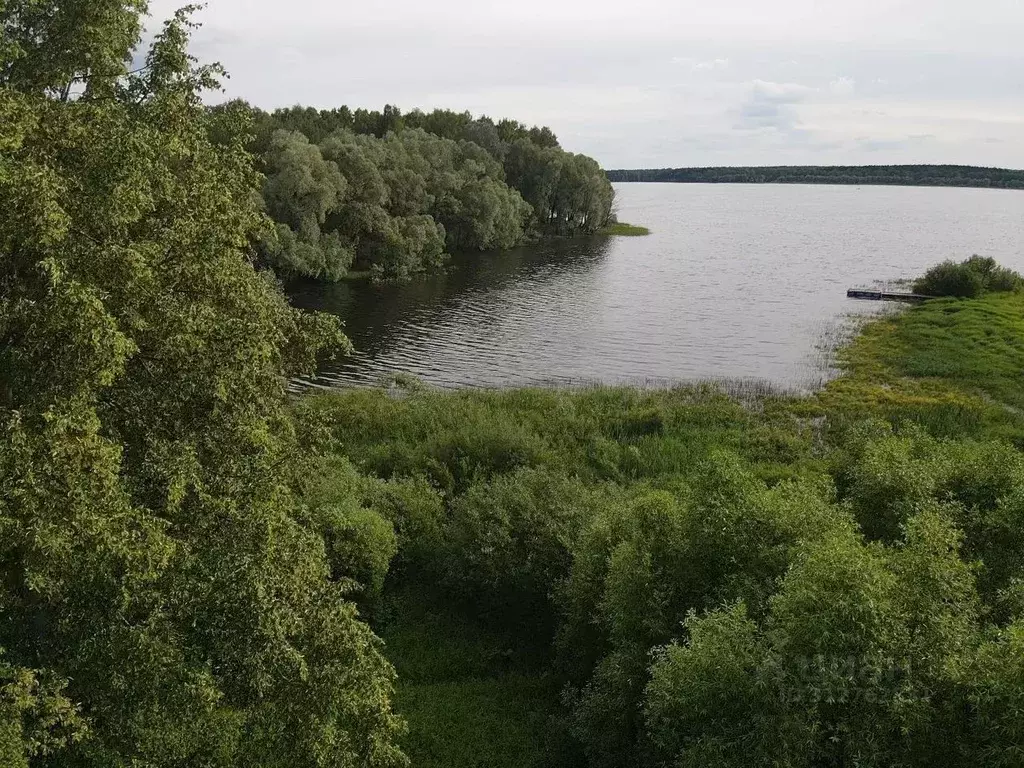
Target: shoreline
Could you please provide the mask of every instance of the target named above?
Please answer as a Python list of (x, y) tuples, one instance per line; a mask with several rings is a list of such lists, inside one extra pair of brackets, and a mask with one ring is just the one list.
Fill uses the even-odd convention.
[(938, 189), (942, 188), (955, 189), (978, 189), (1007, 192), (1017, 192), (1024, 191), (1024, 187), (985, 185), (957, 184), (926, 184), (900, 183), (862, 182), (848, 182), (824, 181), (818, 182), (802, 180), (798, 181), (767, 181), (763, 182), (749, 181), (701, 181), (689, 180), (685, 181), (651, 180), (642, 181), (634, 180), (613, 180), (612, 184), (662, 184), (704, 186), (805, 186), (820, 187), (824, 186), (839, 187), (888, 187), (908, 189), (913, 188)]

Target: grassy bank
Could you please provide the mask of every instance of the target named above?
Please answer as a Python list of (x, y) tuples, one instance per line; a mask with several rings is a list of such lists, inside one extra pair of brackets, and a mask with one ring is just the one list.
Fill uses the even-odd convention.
[[(398, 553), (374, 620), (399, 675), (398, 710), (410, 723), (405, 749), (416, 766), (625, 766), (765, 764), (798, 754), (808, 764), (871, 763), (969, 765), (981, 755), (992, 764), (1011, 765), (1018, 738), (1007, 720), (1024, 689), (1011, 681), (1014, 655), (1024, 651), (1024, 383), (1024, 296), (1002, 292), (970, 300), (941, 299), (872, 321), (839, 354), (844, 374), (813, 396), (766, 395), (739, 400), (711, 386), (653, 390), (624, 388), (439, 392), (413, 388), (398, 398), (381, 390), (354, 390), (307, 399), (302, 407), (377, 489), (366, 498), (398, 532)], [(915, 663), (893, 676), (866, 674), (841, 696), (887, 702), (868, 711), (817, 704), (796, 713), (778, 703), (792, 696), (818, 702), (823, 687), (839, 685), (827, 668), (803, 667), (805, 659), (864, 665)]]
[(633, 225), (626, 223), (617, 222), (608, 225), (599, 230), (598, 234), (610, 236), (645, 236), (650, 234), (650, 230), (646, 227)]
[(839, 352), (845, 375), (830, 384), (815, 398), (821, 413), (834, 421), (875, 416), (895, 423), (916, 423), (935, 435), (983, 438), (1004, 438), (1024, 448), (1024, 294), (999, 293), (972, 300), (936, 299), (895, 316), (883, 318), (866, 325), (850, 345)]

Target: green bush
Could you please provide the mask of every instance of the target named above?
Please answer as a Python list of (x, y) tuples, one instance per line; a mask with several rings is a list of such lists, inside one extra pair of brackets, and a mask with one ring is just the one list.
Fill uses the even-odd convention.
[(656, 655), (644, 699), (645, 737), (652, 764), (689, 768), (729, 768), (733, 765), (772, 765), (769, 743), (780, 740), (781, 735), (768, 715), (773, 708), (768, 687), (764, 685), (767, 667), (767, 653), (755, 623), (749, 617), (745, 604), (741, 602), (699, 618), (694, 612), (685, 620), (687, 642), (669, 645)]
[(446, 582), (460, 595), (475, 602), (481, 609), (495, 611), (505, 620), (517, 621), (526, 618), (543, 629), (554, 618), (550, 600), (556, 586), (569, 572), (573, 547), (579, 532), (587, 526), (602, 502), (600, 490), (587, 487), (579, 481), (544, 469), (523, 468), (475, 486), (453, 501), (443, 528), (443, 565)]
[(842, 494), (868, 537), (896, 545), (905, 539), (908, 522), (921, 510), (938, 504), (963, 533), (965, 555), (979, 562), (978, 576), (981, 593), (994, 607), (999, 601), (999, 595), (1013, 589), (1014, 579), (1020, 576), (1024, 562), (1024, 456), (1009, 444), (995, 441), (937, 440), (914, 428), (899, 434), (876, 434), (861, 440), (852, 435), (840, 457)]
[(314, 463), (301, 488), (309, 527), (322, 536), (332, 579), (346, 587), (365, 611), (372, 611), (381, 594), (392, 561), (398, 550), (398, 541), (393, 523), (378, 510), (370, 507), (375, 496), (385, 494), (379, 488), (387, 485), (360, 475), (346, 459), (331, 458)]
[[(917, 514), (908, 522), (906, 543), (890, 550), (865, 544), (854, 530), (798, 546), (798, 553), (771, 600), (768, 614), (759, 620), (743, 603), (727, 604), (703, 616), (689, 616), (684, 639), (656, 654), (644, 702), (646, 741), (651, 760), (643, 765), (702, 766), (780, 765), (795, 766), (870, 765), (970, 765), (970, 756), (984, 753), (964, 742), (964, 733), (991, 739), (976, 713), (963, 705), (975, 689), (987, 687), (983, 674), (964, 676), (971, 666), (1005, 663), (1013, 641), (979, 648), (978, 605), (971, 565), (959, 557), (959, 531), (935, 509)], [(1012, 706), (1008, 688), (986, 689), (991, 716), (996, 702)], [(1006, 740), (992, 739), (999, 744), (993, 753), (1008, 757)], [(1009, 723), (997, 714), (993, 726), (1007, 728)]]
[(836, 531), (852, 531), (850, 516), (831, 504), (828, 483), (788, 482), (769, 490), (734, 456), (718, 453), (698, 466), (693, 482), (673, 493), (640, 491), (624, 503), (608, 506), (583, 536), (573, 558), (572, 572), (560, 594), (564, 616), (558, 639), (559, 665), (570, 682), (571, 727), (591, 765), (612, 767), (629, 763), (637, 749), (641, 724), (639, 715), (651, 650), (679, 636), (682, 623), (691, 610), (706, 611), (726, 601), (745, 600), (763, 614), (777, 582), (788, 569), (797, 542), (826, 538)]
[(993, 634), (977, 650), (972, 664), (964, 676), (968, 693), (965, 699), (977, 711), (976, 726), (969, 736), (970, 740), (960, 749), (963, 754), (976, 755), (982, 764), (996, 768), (1013, 768), (1021, 763), (1021, 746), (1024, 742), (1024, 720), (1019, 716), (1024, 709), (1024, 621), (1019, 621)]
[(440, 493), (422, 476), (407, 478), (393, 478), (386, 482), (374, 485), (373, 506), (391, 522), (397, 535), (398, 545), (398, 561), (401, 565), (426, 570), (436, 566), (438, 555), (442, 549), (442, 525), (445, 514), (444, 500)]
[(1006, 268), (999, 267), (993, 258), (974, 255), (965, 261), (958, 263), (947, 261), (932, 267), (914, 285), (914, 292), (937, 297), (944, 296), (966, 298), (973, 298), (989, 292), (1006, 292), (1018, 290), (1024, 280), (1019, 274)]

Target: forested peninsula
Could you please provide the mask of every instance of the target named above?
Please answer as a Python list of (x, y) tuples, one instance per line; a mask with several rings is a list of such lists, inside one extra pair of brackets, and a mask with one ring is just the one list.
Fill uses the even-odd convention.
[(1024, 170), (1017, 170), (951, 165), (878, 165), (874, 166), (783, 166), (761, 167), (709, 167), (621, 170), (608, 170), (608, 178), (613, 182), (739, 183), (882, 185), (976, 187), (1024, 189)]
[(593, 158), (564, 151), (551, 129), (445, 110), (403, 112), (390, 105), (379, 111), (343, 107), (329, 110), (295, 107), (268, 113), (237, 101), (212, 109), (215, 120), (243, 114), (254, 128), (249, 147), (266, 179), (262, 191), (265, 206), (276, 227), (259, 245), (261, 260), (283, 277), (302, 276), (334, 282), (353, 270), (380, 279), (402, 279), (442, 264), (450, 252), (506, 249), (545, 237), (569, 237), (597, 232), (610, 221), (614, 192), (599, 164)]

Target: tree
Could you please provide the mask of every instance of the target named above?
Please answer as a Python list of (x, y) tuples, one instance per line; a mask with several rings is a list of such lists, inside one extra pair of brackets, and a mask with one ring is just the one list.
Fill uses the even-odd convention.
[(336, 234), (323, 234), (322, 228), (329, 214), (341, 206), (348, 185), (335, 163), (324, 159), (319, 149), (299, 133), (279, 131), (274, 134), (264, 160), (267, 174), (263, 195), (269, 213), (277, 223), (277, 240), (269, 243), (265, 251), (283, 274), (298, 274), (335, 280), (343, 276), (352, 262), (354, 253), (344, 246)]
[(130, 52), (137, 42), (141, 30), (140, 17), (146, 10), (147, 0), (97, 0), (93, 2), (64, 2), (60, 0), (6, 0), (0, 7), (0, 86), (33, 95), (50, 95), (66, 102), (76, 90), (92, 97), (109, 96), (125, 71), (126, 52)]
[[(255, 137), (248, 145), (258, 155), (268, 178), (264, 193), (267, 209), (278, 225), (276, 235), (266, 242), (263, 252), (266, 262), (282, 274), (337, 281), (353, 265), (382, 279), (402, 279), (442, 263), (447, 251), (508, 250), (543, 235), (566, 236), (594, 233), (610, 219), (613, 189), (595, 160), (561, 151), (552, 131), (506, 120), (496, 124), (488, 118), (446, 110), (402, 112), (389, 104), (381, 111), (292, 107), (268, 115), (243, 103), (231, 102), (211, 108), (213, 139), (223, 142), (223, 122), (236, 112), (248, 112), (255, 124)], [(331, 167), (333, 163), (341, 177), (340, 187)], [(442, 248), (437, 251), (435, 232), (441, 236)], [(430, 217), (433, 230), (420, 217)]]
[(787, 723), (778, 713), (766, 672), (770, 668), (769, 651), (755, 622), (749, 618), (746, 605), (740, 602), (700, 617), (692, 612), (685, 621), (686, 642), (668, 645), (656, 655), (645, 695), (644, 711), (646, 751), (652, 764), (694, 768), (781, 764), (795, 767), (808, 764), (788, 742)]
[(250, 253), (269, 228), (255, 194), (262, 183), (244, 146), (246, 126), (221, 131), (221, 145), (212, 144), (199, 93), (216, 84), (216, 68), (196, 67), (186, 52), (190, 21), (183, 11), (167, 24), (138, 74), (126, 73), (143, 3), (59, 2), (3, 5), (0, 167), (0, 430), (0, 645), (6, 653), (0, 676), (0, 748), (35, 765), (392, 766), (404, 762), (393, 741), (401, 726), (388, 707), (394, 676), (375, 637), (331, 576), (321, 532), (305, 524), (293, 491), (304, 464), (285, 403), (288, 376), (310, 370), (319, 356), (345, 348), (336, 322), (292, 310), (271, 277), (254, 271)]

